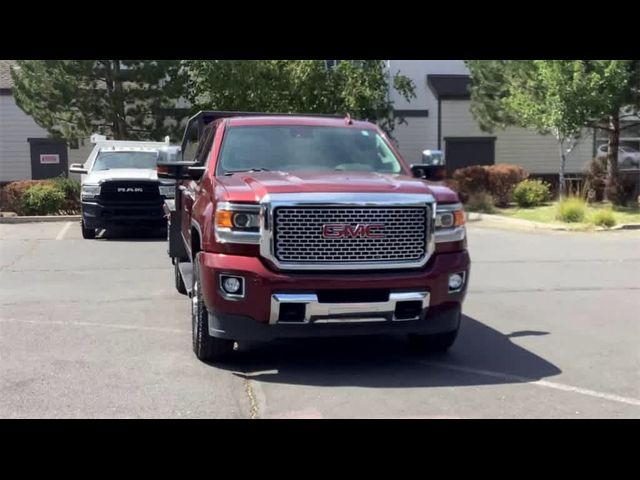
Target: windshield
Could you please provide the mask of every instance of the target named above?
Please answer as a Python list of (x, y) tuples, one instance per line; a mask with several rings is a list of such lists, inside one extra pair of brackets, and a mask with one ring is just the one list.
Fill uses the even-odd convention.
[(92, 170), (97, 171), (115, 169), (155, 169), (158, 153), (153, 151), (114, 151), (112, 152), (100, 152), (97, 157)]
[(402, 172), (400, 162), (384, 140), (375, 130), (332, 127), (304, 126), (238, 126), (229, 128), (225, 135), (217, 167), (217, 175), (223, 175), (238, 171), (257, 170), (301, 171), (356, 171), (390, 173), (394, 174)]

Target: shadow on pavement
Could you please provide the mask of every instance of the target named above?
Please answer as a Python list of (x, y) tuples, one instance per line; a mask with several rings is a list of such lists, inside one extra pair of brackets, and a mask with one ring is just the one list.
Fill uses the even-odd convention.
[[(410, 350), (405, 338), (383, 337), (355, 337), (335, 339), (318, 339), (283, 341), (275, 343), (243, 346), (235, 360), (225, 365), (215, 367), (227, 369), (238, 376), (269, 383), (318, 386), (357, 386), (373, 388), (403, 388), (482, 385), (512, 383), (519, 383), (516, 379), (457, 370), (462, 369), (483, 370), (536, 380), (560, 374), (561, 370), (551, 363), (511, 341), (510, 337), (526, 335), (541, 335), (547, 332), (516, 332), (507, 336), (468, 316), (463, 316), (461, 330), (456, 342), (447, 354), (428, 355)], [(442, 364), (452, 366), (446, 369)]]
[(156, 242), (163, 241), (167, 242), (167, 232), (165, 227), (154, 228), (144, 227), (115, 227), (105, 230), (97, 231), (96, 240), (121, 241), (129, 242), (146, 241), (152, 241)]

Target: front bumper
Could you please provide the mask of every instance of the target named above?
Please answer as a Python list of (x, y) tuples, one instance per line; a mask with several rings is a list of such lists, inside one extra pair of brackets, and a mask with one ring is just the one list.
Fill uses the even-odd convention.
[(451, 332), (459, 328), (461, 313), (461, 303), (449, 303), (431, 307), (417, 320), (402, 322), (389, 321), (365, 323), (321, 323), (299, 324), (267, 324), (259, 322), (248, 316), (234, 315), (217, 312), (209, 312), (209, 334), (214, 337), (245, 341), (269, 341), (279, 339), (354, 336), (416, 334), (427, 335)]
[[(470, 259), (467, 250), (458, 252), (435, 254), (425, 268), (416, 270), (367, 272), (313, 272), (298, 273), (273, 271), (267, 268), (259, 258), (211, 253), (200, 254), (201, 285), (205, 303), (209, 312), (209, 329), (212, 336), (242, 340), (265, 340), (277, 338), (398, 333), (440, 333), (456, 329), (459, 321), (461, 305), (465, 297), (469, 276)], [(220, 274), (243, 276), (245, 288), (244, 299), (228, 298), (220, 291)], [(347, 299), (351, 292), (369, 292), (386, 293), (387, 297), (374, 300), (327, 300), (322, 292), (330, 292), (334, 295), (344, 293)], [(450, 292), (448, 284), (449, 274), (465, 272), (465, 283), (460, 291)], [(289, 322), (280, 313), (283, 304), (302, 304), (295, 321)]]
[(86, 228), (104, 228), (114, 225), (134, 225), (145, 224), (162, 225), (166, 224), (166, 219), (162, 203), (146, 204), (129, 203), (115, 204), (108, 204), (97, 202), (82, 202), (82, 218)]

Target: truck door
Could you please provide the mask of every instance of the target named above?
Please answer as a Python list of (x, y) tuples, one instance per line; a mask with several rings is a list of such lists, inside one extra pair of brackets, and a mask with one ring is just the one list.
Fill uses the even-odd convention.
[[(210, 151), (213, 141), (215, 129), (213, 124), (209, 124), (203, 131), (199, 139), (196, 130), (192, 133), (190, 132), (185, 149), (184, 160), (195, 162), (196, 166), (205, 166), (207, 154)], [(181, 197), (182, 219), (182, 223), (181, 227), (183, 236), (187, 245), (191, 246), (191, 214), (193, 206), (201, 187), (201, 180), (190, 179), (182, 181), (179, 189)]]

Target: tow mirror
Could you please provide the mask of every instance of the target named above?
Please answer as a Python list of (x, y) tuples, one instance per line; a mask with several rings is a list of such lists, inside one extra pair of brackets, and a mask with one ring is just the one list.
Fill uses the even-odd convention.
[(439, 150), (424, 150), (422, 153), (421, 163), (417, 164), (411, 165), (411, 170), (413, 175), (418, 178), (421, 178), (432, 181), (441, 181), (445, 179), (447, 172), (443, 152)]
[(156, 167), (157, 173), (159, 178), (168, 179), (174, 179), (178, 180), (192, 178), (187, 172), (188, 168), (194, 166), (193, 162), (184, 162), (180, 146), (164, 146), (158, 151), (158, 155)]
[(411, 171), (414, 177), (428, 180), (433, 181), (443, 181), (446, 177), (446, 167), (442, 166), (436, 166), (419, 164), (411, 165)]
[(84, 166), (83, 164), (79, 164), (75, 163), (77, 164), (71, 164), (71, 165), (69, 169), (70, 173), (85, 174), (89, 173), (88, 172), (88, 171)]

